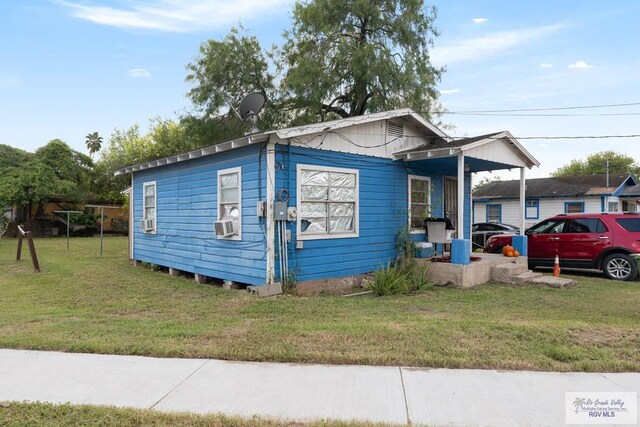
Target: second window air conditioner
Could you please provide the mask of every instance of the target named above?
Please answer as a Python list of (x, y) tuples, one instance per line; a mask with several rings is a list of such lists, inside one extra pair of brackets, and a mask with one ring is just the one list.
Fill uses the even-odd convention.
[(233, 220), (221, 220), (214, 222), (214, 228), (215, 234), (218, 238), (227, 237), (232, 235), (237, 234), (237, 221)]
[(141, 229), (146, 232), (155, 230), (155, 220), (153, 219), (142, 219), (141, 222)]

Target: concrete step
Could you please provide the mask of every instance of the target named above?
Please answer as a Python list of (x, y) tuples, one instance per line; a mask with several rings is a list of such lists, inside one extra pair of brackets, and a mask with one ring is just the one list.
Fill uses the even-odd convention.
[(534, 285), (544, 285), (555, 288), (565, 288), (573, 286), (576, 284), (575, 280), (566, 278), (550, 276), (543, 276), (532, 280), (530, 283)]
[(526, 284), (531, 282), (535, 279), (542, 277), (543, 275), (540, 273), (533, 272), (529, 270), (525, 272), (520, 274), (513, 277), (510, 283), (517, 284)]
[(491, 272), (491, 279), (496, 282), (505, 283), (514, 283), (513, 278), (518, 275), (522, 274), (528, 271), (527, 263), (519, 263), (515, 261), (507, 263), (496, 265), (492, 267)]

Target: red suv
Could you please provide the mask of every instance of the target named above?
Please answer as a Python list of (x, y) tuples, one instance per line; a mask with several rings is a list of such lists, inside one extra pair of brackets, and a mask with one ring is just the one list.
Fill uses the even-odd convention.
[[(527, 229), (525, 233), (528, 237), (528, 267), (543, 266), (553, 266), (556, 254), (560, 257), (560, 267), (599, 269), (610, 279), (623, 280), (634, 280), (639, 272), (635, 261), (629, 254), (640, 253), (640, 214), (634, 213), (616, 214), (598, 213), (596, 214), (561, 214), (545, 220)], [(499, 235), (488, 238), (483, 252), (499, 253), (504, 245), (511, 244), (511, 235)]]

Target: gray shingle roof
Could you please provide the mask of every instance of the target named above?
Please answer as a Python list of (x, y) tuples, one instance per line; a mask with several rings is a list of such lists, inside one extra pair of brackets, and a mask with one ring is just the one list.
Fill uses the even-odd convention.
[(630, 197), (633, 196), (640, 197), (640, 185), (631, 185), (633, 186), (629, 186), (622, 191), (621, 196), (626, 196)]
[[(609, 174), (609, 188), (606, 187), (607, 181), (606, 173), (597, 175), (578, 176), (526, 179), (526, 197), (555, 197), (570, 196), (574, 197), (601, 194), (609, 194), (625, 182), (630, 174)], [(474, 192), (473, 198), (519, 198), (520, 184), (519, 180), (513, 180), (511, 181), (494, 181), (483, 186)]]

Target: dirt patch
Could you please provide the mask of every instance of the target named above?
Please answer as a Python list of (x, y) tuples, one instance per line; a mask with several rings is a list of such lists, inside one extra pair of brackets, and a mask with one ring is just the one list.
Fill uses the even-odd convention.
[(621, 328), (576, 328), (567, 330), (572, 341), (576, 344), (587, 346), (620, 347), (635, 346), (636, 348), (640, 346), (640, 331)]

